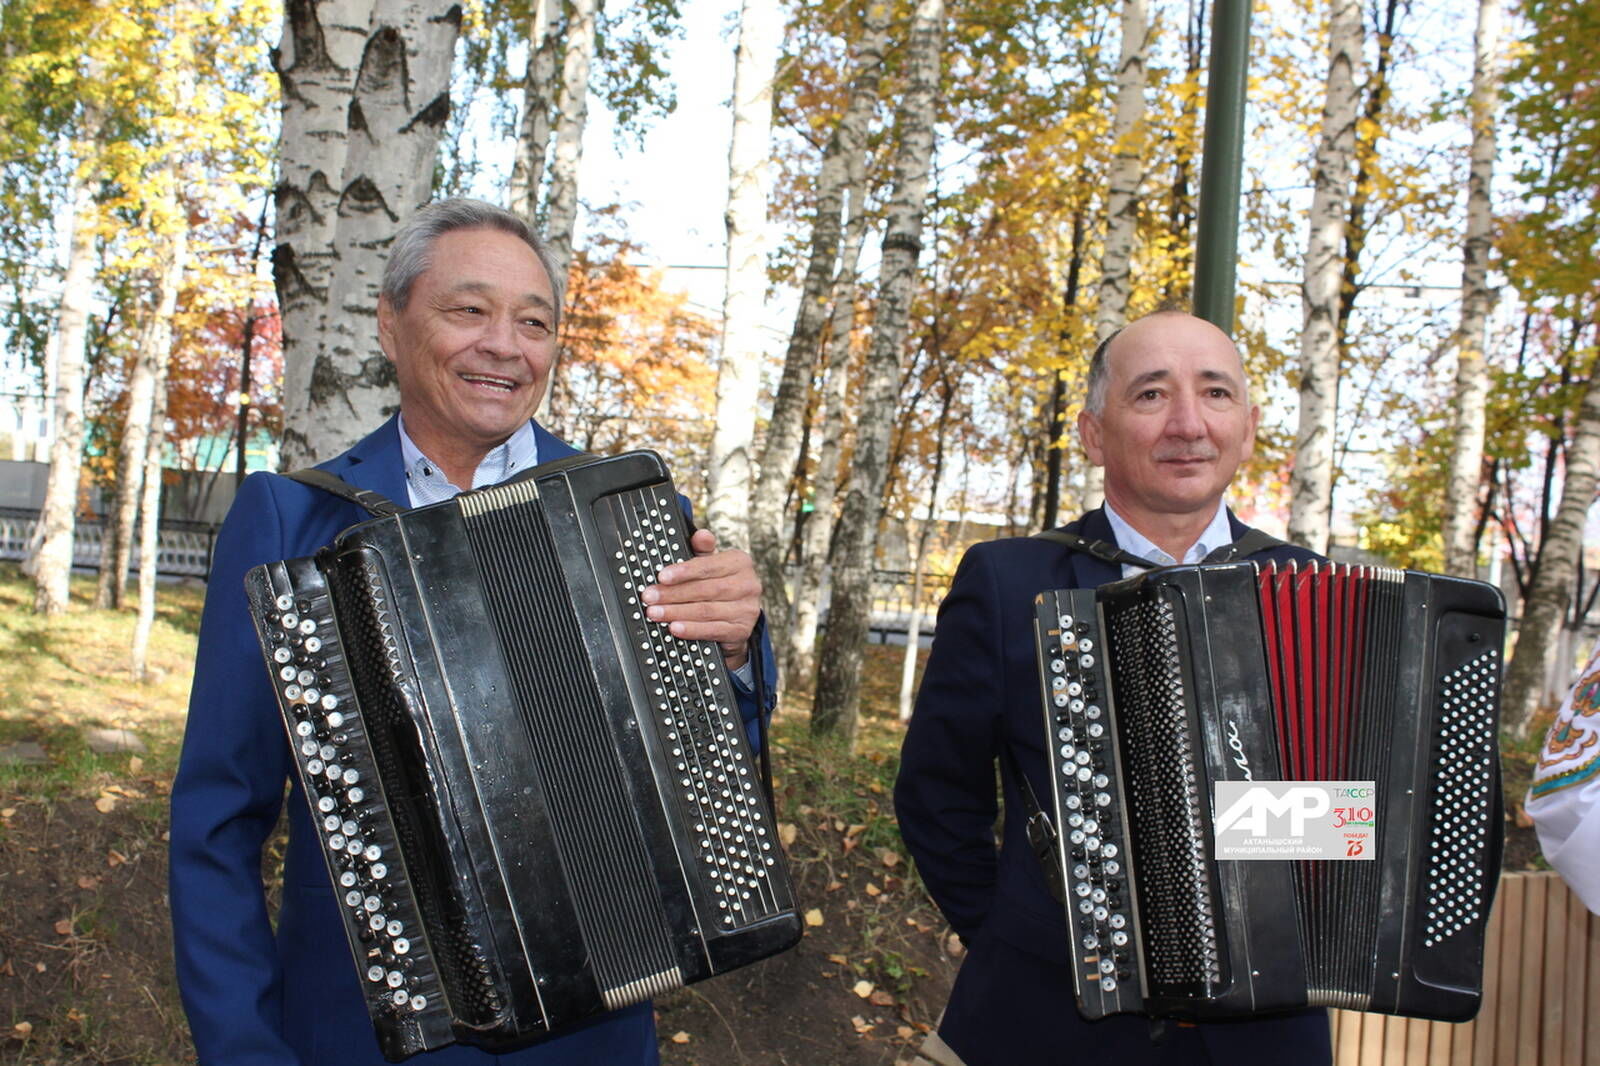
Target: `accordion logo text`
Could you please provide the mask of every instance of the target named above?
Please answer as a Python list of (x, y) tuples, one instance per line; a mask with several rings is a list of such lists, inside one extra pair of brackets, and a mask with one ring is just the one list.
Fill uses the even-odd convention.
[(1482, 583), (1413, 572), (1329, 564), (1282, 568), (1240, 564), (1169, 567), (1094, 590), (1047, 591), (1037, 599), (1036, 626), (1052, 799), (1042, 801), (1060, 829), (1050, 858), (1063, 884), (1079, 1009), (1089, 1019), (1124, 1012), (1192, 1019), (1245, 1017), (1304, 1006), (1328, 1006), (1456, 1021), (1473, 1016), (1481, 998), (1483, 943), (1499, 867), (1503, 830), (1496, 744), (1505, 608), (1497, 589)]
[(801, 931), (768, 797), (717, 647), (678, 639), (645, 618), (637, 596), (665, 566), (690, 555), (680, 502), (658, 456), (636, 453), (608, 459), (580, 457), (540, 466), (519, 480), (352, 527), (316, 556), (258, 567), (247, 576), (247, 591), (290, 740), (382, 1049), (391, 1060), (458, 1041), (495, 1049), (523, 1045), (577, 1021), (774, 954), (796, 942)]

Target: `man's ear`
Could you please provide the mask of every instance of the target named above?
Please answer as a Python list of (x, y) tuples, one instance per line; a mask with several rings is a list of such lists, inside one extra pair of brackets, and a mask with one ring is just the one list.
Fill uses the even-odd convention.
[(1247, 460), (1252, 456), (1257, 432), (1261, 417), (1261, 410), (1259, 405), (1252, 405), (1249, 414), (1249, 429), (1245, 438), (1241, 456), (1241, 460)]
[(394, 329), (394, 317), (396, 313), (387, 296), (383, 294), (379, 300), (377, 310), (377, 322), (380, 347), (391, 363), (395, 362)]
[(1085, 452), (1093, 465), (1104, 466), (1104, 459), (1102, 445), (1101, 427), (1098, 418), (1086, 408), (1078, 412), (1077, 427), (1081, 443)]

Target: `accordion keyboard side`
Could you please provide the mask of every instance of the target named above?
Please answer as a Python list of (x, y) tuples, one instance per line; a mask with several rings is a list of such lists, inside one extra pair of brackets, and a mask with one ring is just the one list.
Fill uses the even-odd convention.
[(399, 845), (402, 834), (390, 813), (370, 735), (362, 719), (326, 580), (309, 558), (257, 566), (246, 575), (246, 592), (313, 824), (322, 834), (324, 860), (340, 901), (340, 917), (362, 981), (362, 991), (383, 1054), (394, 1061), (453, 1041), (450, 1009), (424, 926), (423, 913)]
[(1046, 751), (1051, 783), (1050, 810), (1056, 829), (1056, 856), (1065, 893), (1070, 955), (1078, 1010), (1091, 1021), (1114, 1014), (1142, 1012), (1145, 1005), (1135, 892), (1129, 859), (1127, 815), (1100, 625), (1092, 590), (1062, 590), (1042, 593), (1036, 600), (1035, 633), (1039, 662)]

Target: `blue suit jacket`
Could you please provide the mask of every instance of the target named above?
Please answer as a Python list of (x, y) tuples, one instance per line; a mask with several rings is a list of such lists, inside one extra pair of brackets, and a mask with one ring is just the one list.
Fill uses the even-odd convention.
[[(1064, 909), (1051, 895), (1025, 833), (1025, 808), (1014, 772), (1027, 773), (1037, 796), (1050, 795), (1033, 633), (1033, 598), (1048, 589), (1093, 588), (1121, 578), (1121, 567), (1040, 538), (1012, 538), (977, 545), (966, 552), (940, 609), (936, 634), (904, 745), (894, 798), (900, 829), (928, 890), (956, 933), (973, 948), (957, 980), (940, 1032), (974, 1066), (980, 1062), (1029, 1063), (1076, 1061), (1072, 1055), (1115, 1054), (1120, 1066), (1159, 1061), (1145, 1022), (1134, 1017), (1084, 1023), (1074, 1008)], [(1328, 1057), (1326, 1014), (1319, 1010), (1283, 1021), (1200, 1026), (1215, 1062), (1247, 1062), (1252, 1041), (1272, 1050), (1261, 1062), (1315, 1063)], [(1099, 509), (1062, 528), (1093, 540), (1116, 543), (1109, 521)], [(995, 849), (997, 760), (1006, 816), (1000, 850)], [(1307, 550), (1285, 546), (1252, 556), (1258, 559), (1317, 558)], [(1235, 540), (1247, 529), (1229, 514)], [(1249, 1036), (1261, 1026), (1260, 1042)]]
[[(258, 564), (312, 554), (344, 529), (371, 516), (353, 504), (283, 477), (256, 473), (245, 479), (218, 537), (204, 609), (187, 728), (171, 802), (170, 894), (180, 989), (201, 1063), (219, 1066), (362, 1066), (382, 1063), (304, 795), (295, 780), (289, 802), (290, 841), (285, 861), (283, 897), (275, 934), (262, 892), (262, 847), (278, 819), (292, 765), (285, 735), (242, 590), (244, 573)], [(498, 1057), (457, 1045), (407, 1061), (455, 1066), (496, 1062), (529, 1066), (577, 1066), (597, 1063), (647, 1066), (658, 1062), (651, 1004), (645, 1002), (600, 1018), (579, 1030), (520, 1052)], [(350, 483), (405, 504), (407, 492), (397, 421), (393, 419), (322, 468)], [(535, 424), (541, 462), (576, 453)], [(747, 720), (756, 712), (749, 698), (740, 701)]]

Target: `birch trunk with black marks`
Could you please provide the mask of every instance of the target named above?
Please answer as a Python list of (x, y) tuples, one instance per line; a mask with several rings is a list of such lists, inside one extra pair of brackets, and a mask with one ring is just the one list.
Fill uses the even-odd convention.
[(595, 44), (597, 0), (573, 0), (568, 6), (561, 80), (557, 104), (554, 151), (551, 163), (545, 238), (555, 260), (565, 268), (571, 261), (578, 202), (578, 181), (583, 149), (582, 141), (587, 119), (588, 84)]
[(439, 140), (449, 115), (449, 73), (463, 10), (453, 0), (379, 0), (372, 2), (290, 0), (282, 44), (274, 57), (283, 97), (274, 275), (283, 323), (285, 369), (283, 462), (289, 468), (329, 458), (375, 427), (397, 405), (393, 369), (379, 348), (376, 333), (376, 302), (389, 245), (400, 225), (429, 199)]
[(869, 625), (873, 573), (889, 445), (920, 250), (925, 206), (933, 157), (935, 101), (941, 63), (945, 16), (944, 0), (918, 0), (911, 27), (908, 88), (900, 111), (894, 185), (882, 248), (877, 306), (866, 365), (849, 486), (841, 513), (828, 617), (817, 680), (811, 728), (816, 734), (842, 734), (853, 751), (859, 715), (860, 672)]
[(537, 223), (538, 201), (550, 139), (550, 111), (554, 99), (557, 46), (550, 19), (550, 0), (533, 0), (529, 39), (529, 54), (525, 74), (523, 100), (518, 140), (508, 192), (509, 209), (532, 224)]
[[(890, 4), (873, 0), (864, 12), (864, 29), (851, 61), (851, 89), (844, 111), (825, 148), (817, 183), (817, 202), (806, 274), (769, 422), (750, 510), (751, 547), (767, 598), (769, 623), (777, 623), (779, 647), (786, 645), (782, 630), (789, 625), (792, 607), (783, 575), (787, 541), (784, 510), (793, 471), (799, 460), (809, 393), (828, 316), (829, 296), (833, 294), (837, 316), (837, 300), (853, 300), (854, 283), (843, 281), (844, 268), (837, 268), (847, 197), (853, 205), (851, 219), (864, 218), (866, 149), (870, 122), (878, 104), (884, 52), (887, 46)], [(818, 512), (833, 506), (832, 496), (824, 497), (819, 489), (816, 495)]]
[[(154, 621), (159, 550), (159, 520), (168, 390), (170, 360), (162, 359), (156, 363), (155, 387), (151, 412), (152, 431), (147, 437), (140, 497), (139, 545), (141, 564), (138, 583), (139, 605), (130, 654), (130, 671), (136, 682), (150, 680), (147, 663), (149, 640)], [(174, 238), (172, 246), (172, 262), (177, 263), (179, 275), (188, 253), (187, 234), (181, 233)], [(172, 318), (169, 314), (158, 329), (158, 339), (170, 347)]]
[(1470, 165), (1467, 189), (1467, 225), (1463, 252), (1462, 309), (1457, 338), (1457, 369), (1453, 402), (1454, 432), (1447, 474), (1443, 526), (1444, 569), (1449, 574), (1472, 578), (1477, 576), (1477, 534), (1479, 523), (1479, 490), (1482, 479), (1488, 373), (1485, 352), (1488, 319), (1493, 300), (1488, 281), (1488, 262), (1492, 244), (1492, 206), (1490, 196), (1496, 144), (1495, 116), (1499, 87), (1498, 63), (1500, 0), (1480, 0), (1475, 38), (1475, 60), (1469, 112), (1472, 129)]
[(1361, 10), (1356, 0), (1331, 0), (1329, 38), (1330, 59), (1320, 137), (1313, 168), (1313, 193), (1302, 285), (1303, 322), (1300, 343), (1299, 413), (1291, 487), (1290, 540), (1319, 552), (1326, 552), (1331, 527), (1334, 430), (1340, 372), (1338, 316), (1343, 269), (1344, 240), (1354, 162), (1357, 114), (1361, 95), (1356, 76), (1362, 53)]
[(867, 231), (867, 216), (859, 209), (866, 194), (864, 183), (852, 189), (850, 202), (854, 204), (845, 239), (846, 250), (835, 285), (821, 394), (821, 412), (818, 422), (819, 441), (812, 484), (814, 508), (804, 527), (793, 607), (794, 623), (792, 634), (780, 647), (788, 648), (784, 669), (792, 677), (813, 671), (822, 578), (827, 569), (837, 513), (840, 466), (847, 435), (847, 402), (851, 372), (852, 336), (855, 329), (858, 263)]
[(1532, 718), (1539, 708), (1547, 677), (1553, 665), (1567, 604), (1572, 591), (1587, 516), (1596, 496), (1597, 476), (1600, 472), (1600, 367), (1591, 370), (1567, 453), (1560, 503), (1540, 545), (1536, 573), (1524, 604), (1504, 690), (1502, 721), (1518, 737), (1526, 736)]
[(53, 393), (52, 438), (46, 486), (34, 547), (26, 564), (35, 584), (34, 610), (45, 617), (56, 617), (67, 611), (85, 430), (84, 411), (85, 366), (89, 308), (94, 278), (96, 250), (93, 229), (97, 215), (87, 174), (81, 172), (73, 178), (69, 199), (72, 206), (72, 226), (61, 299), (49, 345)]
[(763, 355), (761, 332), (767, 285), (766, 256), (767, 205), (770, 187), (772, 81), (783, 33), (782, 8), (763, 0), (745, 0), (741, 9), (733, 91), (733, 124), (729, 155), (728, 197), (725, 217), (727, 237), (723, 319), (716, 396), (716, 414), (709, 462), (707, 523), (725, 547), (750, 548), (748, 519), (752, 488), (753, 452)]

